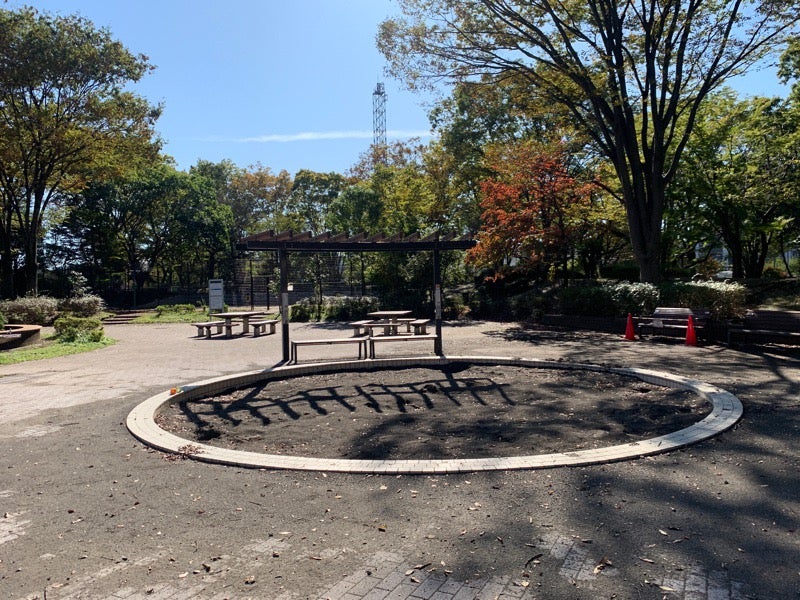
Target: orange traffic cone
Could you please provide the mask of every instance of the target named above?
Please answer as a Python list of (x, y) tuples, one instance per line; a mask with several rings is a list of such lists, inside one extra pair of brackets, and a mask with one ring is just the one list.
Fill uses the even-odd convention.
[(689, 346), (696, 346), (697, 342), (696, 333), (693, 320), (693, 316), (689, 314), (688, 318), (686, 338), (685, 344)]
[(626, 330), (624, 340), (635, 340), (635, 331), (632, 317), (631, 313), (628, 313), (627, 318)]

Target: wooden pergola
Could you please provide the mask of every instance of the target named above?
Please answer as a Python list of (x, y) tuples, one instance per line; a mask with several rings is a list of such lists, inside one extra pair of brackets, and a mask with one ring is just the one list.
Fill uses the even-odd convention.
[(449, 250), (464, 250), (474, 247), (477, 242), (473, 239), (453, 234), (434, 233), (423, 237), (418, 234), (404, 236), (400, 234), (388, 236), (381, 234), (375, 235), (359, 234), (355, 235), (326, 233), (314, 236), (309, 232), (298, 233), (291, 231), (279, 232), (268, 231), (247, 236), (239, 241), (236, 248), (241, 251), (266, 251), (277, 252), (280, 271), (280, 294), (283, 352), (283, 362), (288, 362), (290, 357), (288, 283), (288, 253), (293, 252), (412, 252), (429, 251), (433, 253), (433, 292), (435, 311), (434, 319), (437, 338), (435, 342), (434, 350), (437, 354), (442, 355), (441, 325), (442, 321), (441, 262), (441, 252)]

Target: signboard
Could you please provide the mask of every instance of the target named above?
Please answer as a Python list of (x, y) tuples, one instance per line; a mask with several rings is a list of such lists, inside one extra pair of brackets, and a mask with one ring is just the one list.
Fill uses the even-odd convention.
[(208, 305), (210, 311), (222, 311), (225, 309), (224, 296), (224, 281), (221, 279), (210, 279), (208, 283), (209, 297)]

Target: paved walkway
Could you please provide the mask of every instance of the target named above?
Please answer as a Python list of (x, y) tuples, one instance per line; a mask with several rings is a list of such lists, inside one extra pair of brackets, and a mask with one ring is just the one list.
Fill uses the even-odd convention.
[[(528, 471), (397, 476), (241, 469), (186, 460), (151, 450), (130, 436), (124, 424), (128, 413), (145, 399), (184, 383), (276, 365), (281, 354), (279, 337), (197, 340), (189, 326), (117, 326), (108, 330), (120, 343), (94, 353), (0, 368), (0, 598), (199, 598), (361, 599), (370, 598), (682, 598), (686, 599), (797, 598), (800, 581), (797, 565), (800, 429), (796, 399), (800, 393), (800, 362), (795, 357), (622, 341), (621, 336), (553, 334), (527, 331), (512, 325), (477, 324), (445, 328), (444, 352), (545, 359), (653, 369), (695, 378), (733, 392), (745, 403), (745, 417), (735, 429), (686, 450), (610, 465)], [(292, 326), (297, 337), (319, 337), (318, 326)], [(315, 356), (335, 356), (342, 349), (321, 347)]]

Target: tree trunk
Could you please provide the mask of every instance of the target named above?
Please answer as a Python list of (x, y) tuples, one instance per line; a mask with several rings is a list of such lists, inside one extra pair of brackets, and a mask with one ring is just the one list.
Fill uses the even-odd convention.
[[(630, 239), (635, 258), (640, 271), (640, 282), (656, 283), (661, 280), (661, 241), (662, 233), (661, 226), (664, 210), (664, 189), (649, 188), (641, 183), (636, 186), (626, 186), (623, 193), (630, 235)], [(633, 180), (645, 181), (641, 173), (633, 173)], [(641, 170), (641, 165), (630, 169)]]
[(20, 290), (20, 295), (29, 295), (38, 296), (38, 272), (39, 268), (38, 259), (38, 236), (34, 234), (29, 236), (24, 245), (25, 251), (23, 273), (23, 288), (25, 289)]

